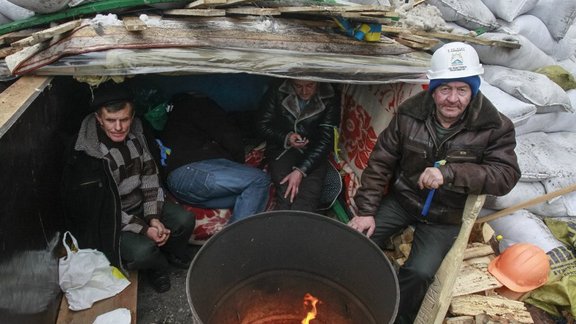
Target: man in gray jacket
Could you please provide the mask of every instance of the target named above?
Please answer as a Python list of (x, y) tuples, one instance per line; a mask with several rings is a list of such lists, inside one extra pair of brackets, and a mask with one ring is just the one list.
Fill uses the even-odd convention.
[(396, 323), (412, 323), (439, 266), (455, 240), (460, 230), (465, 202), (469, 194), (505, 195), (515, 186), (521, 175), (514, 150), (516, 145), (513, 123), (498, 111), (479, 90), (482, 68), (477, 54), (471, 46), (458, 42), (445, 44), (433, 54), (428, 75), (430, 82), (429, 91), (418, 94), (404, 102), (387, 128), (380, 134), (367, 166), (361, 177), (361, 186), (355, 196), (359, 214), (349, 222), (349, 226), (365, 234), (382, 247), (392, 235), (412, 225), (415, 231), (410, 255), (399, 271), (400, 303)]

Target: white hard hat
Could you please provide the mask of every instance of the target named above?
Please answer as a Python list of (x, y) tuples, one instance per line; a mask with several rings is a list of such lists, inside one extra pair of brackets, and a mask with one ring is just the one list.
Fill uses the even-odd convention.
[(447, 44), (446, 44), (435, 51), (431, 59), (431, 68), (427, 73), (427, 77), (430, 79), (449, 79), (460, 78), (479, 75), (485, 72), (481, 64), (480, 65), (478, 54), (472, 46), (461, 42), (452, 42)]

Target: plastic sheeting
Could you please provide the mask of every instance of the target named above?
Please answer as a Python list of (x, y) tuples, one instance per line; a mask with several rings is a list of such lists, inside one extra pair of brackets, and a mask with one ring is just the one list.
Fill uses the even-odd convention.
[[(234, 49), (200, 48), (189, 49), (167, 48), (165, 49), (116, 49), (103, 52), (94, 52), (62, 58), (57, 62), (41, 67), (33, 72), (38, 75), (70, 75), (77, 76), (100, 75), (128, 75), (158, 73), (185, 74), (203, 73), (245, 73), (278, 77), (305, 78), (318, 81), (374, 84), (398, 82), (425, 82), (424, 74), (429, 61), (429, 54), (417, 52), (407, 54), (384, 56), (357, 56), (320, 53), (312, 54), (288, 51), (256, 49)], [(4, 71), (0, 66), (0, 72)]]

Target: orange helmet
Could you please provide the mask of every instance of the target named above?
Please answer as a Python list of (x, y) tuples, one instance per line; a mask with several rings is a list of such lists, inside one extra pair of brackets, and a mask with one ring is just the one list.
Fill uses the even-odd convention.
[(518, 243), (509, 247), (501, 254), (490, 262), (487, 270), (493, 275), (505, 286), (511, 290), (517, 292), (526, 292), (538, 288), (546, 283), (550, 269), (550, 263), (547, 255), (541, 248), (529, 243)]

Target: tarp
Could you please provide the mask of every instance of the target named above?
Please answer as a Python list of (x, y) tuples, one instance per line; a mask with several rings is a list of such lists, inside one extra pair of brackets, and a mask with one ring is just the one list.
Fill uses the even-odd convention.
[(150, 73), (247, 73), (274, 76), (306, 78), (322, 81), (337, 81), (357, 83), (383, 83), (422, 79), (429, 61), (429, 55), (391, 41), (372, 43), (359, 41), (326, 28), (319, 27), (294, 19), (242, 18), (196, 18), (192, 21), (165, 19), (157, 21), (147, 21), (148, 29), (138, 32), (129, 32), (122, 26), (83, 21), (81, 26), (59, 40), (38, 44), (6, 57), (6, 64), (12, 74), (17, 75), (29, 73), (44, 75), (124, 75)]

